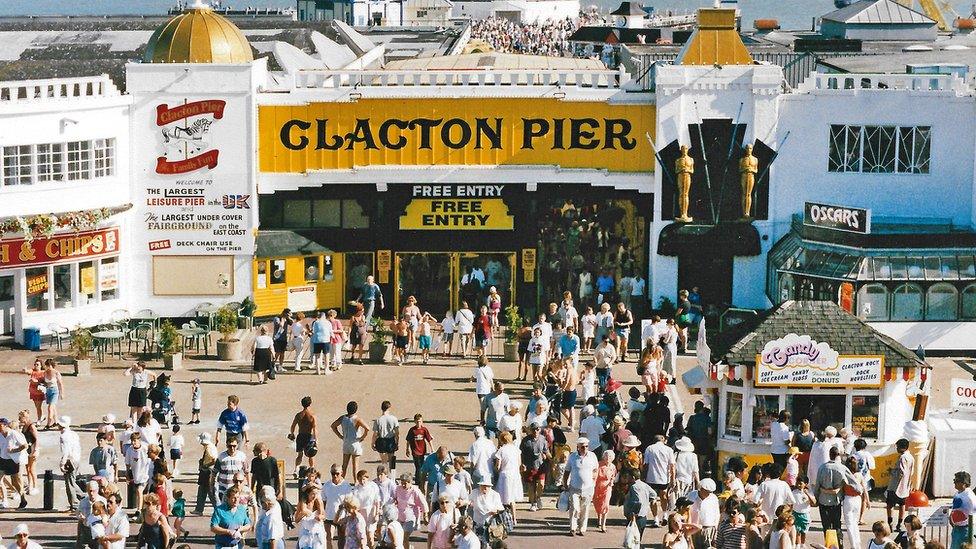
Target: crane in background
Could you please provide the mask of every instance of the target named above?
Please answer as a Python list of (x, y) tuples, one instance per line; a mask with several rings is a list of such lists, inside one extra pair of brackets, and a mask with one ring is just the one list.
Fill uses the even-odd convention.
[[(950, 23), (946, 19), (945, 13), (951, 14), (954, 18), (958, 18), (959, 15), (948, 0), (916, 0), (922, 11), (930, 18), (936, 21), (940, 31), (951, 31)], [(915, 0), (895, 0), (900, 4), (909, 8), (914, 8)]]

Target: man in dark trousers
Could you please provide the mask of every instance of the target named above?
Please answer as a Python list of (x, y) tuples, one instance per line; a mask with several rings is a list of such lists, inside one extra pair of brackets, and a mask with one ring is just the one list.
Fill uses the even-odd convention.
[(831, 447), (829, 454), (829, 460), (819, 468), (814, 488), (814, 493), (819, 505), (823, 530), (836, 530), (838, 544), (842, 543), (843, 537), (841, 526), (841, 507), (844, 496), (843, 489), (846, 484), (858, 493), (862, 492), (859, 484), (847, 467), (836, 461), (841, 451), (836, 447)]

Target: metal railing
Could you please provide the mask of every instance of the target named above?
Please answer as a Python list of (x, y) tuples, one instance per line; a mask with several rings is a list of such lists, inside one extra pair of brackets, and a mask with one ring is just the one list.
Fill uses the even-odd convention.
[(438, 87), (442, 86), (473, 87), (516, 87), (551, 86), (605, 89), (620, 88), (630, 80), (630, 76), (623, 70), (569, 69), (475, 69), (471, 70), (303, 70), (296, 75), (296, 88), (394, 87)]
[(61, 78), (0, 82), (0, 102), (31, 102), (83, 98), (106, 97), (119, 96), (120, 92), (108, 75), (104, 74), (99, 76), (72, 78)]
[(801, 93), (841, 91), (880, 90), (899, 90), (921, 92), (939, 92), (957, 94), (967, 93), (969, 91), (964, 80), (954, 75), (888, 74), (835, 74), (813, 73), (798, 86), (797, 92)]

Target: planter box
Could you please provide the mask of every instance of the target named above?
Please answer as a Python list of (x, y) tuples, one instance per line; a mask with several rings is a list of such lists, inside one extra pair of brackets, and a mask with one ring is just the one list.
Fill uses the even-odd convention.
[(518, 361), (518, 342), (514, 343), (504, 343), (504, 352), (503, 357), (505, 361), (516, 362)]
[(384, 363), (388, 348), (388, 344), (376, 341), (369, 342), (368, 351), (368, 358), (371, 363)]
[(171, 355), (163, 355), (163, 359), (164, 369), (173, 371), (182, 369), (182, 353), (175, 353)]
[(223, 340), (221, 339), (217, 341), (217, 354), (218, 360), (225, 361), (235, 361), (240, 360), (243, 345), (239, 339)]
[(75, 359), (73, 363), (74, 367), (74, 376), (91, 376), (91, 367), (92, 363), (91, 359)]

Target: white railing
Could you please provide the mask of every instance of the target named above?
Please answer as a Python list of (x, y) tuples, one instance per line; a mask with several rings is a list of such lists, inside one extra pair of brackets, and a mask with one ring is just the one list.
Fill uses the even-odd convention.
[(567, 69), (563, 70), (531, 69), (506, 70), (501, 69), (481, 70), (303, 70), (296, 75), (296, 88), (394, 87), (425, 87), (448, 86), (479, 87), (499, 86), (510, 87), (551, 86), (589, 88), (620, 88), (631, 79), (624, 70), (597, 70)]
[(839, 90), (844, 91), (875, 90), (907, 90), (919, 92), (942, 92), (965, 93), (969, 91), (965, 80), (954, 75), (894, 74), (848, 74), (812, 73), (797, 88), (797, 93), (804, 93)]
[(11, 102), (33, 102), (53, 100), (119, 96), (120, 92), (107, 74), (98, 76), (71, 78), (61, 78), (0, 82), (0, 104)]

